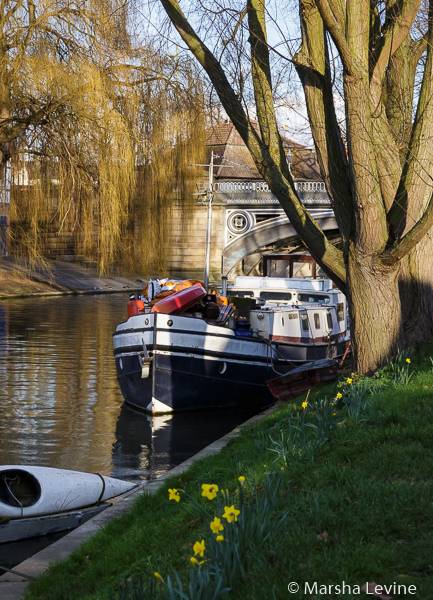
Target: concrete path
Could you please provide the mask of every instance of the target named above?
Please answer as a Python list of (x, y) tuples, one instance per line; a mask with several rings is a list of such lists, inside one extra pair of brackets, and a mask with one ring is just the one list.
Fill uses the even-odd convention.
[[(133, 501), (142, 493), (155, 493), (165, 482), (167, 478), (181, 474), (189, 468), (193, 462), (218, 453), (230, 440), (239, 435), (241, 431), (237, 428), (206, 447), (198, 453), (171, 470), (154, 481), (141, 483), (138, 487), (117, 499), (115, 504), (51, 545), (15, 567), (15, 571), (34, 577), (41, 575), (48, 567), (52, 563), (66, 558), (86, 540), (113, 519), (129, 509)], [(0, 600), (22, 600), (28, 582), (24, 578), (8, 573), (0, 577)], [(248, 420), (245, 424), (255, 423), (270, 414), (281, 405), (277, 404)]]
[(49, 261), (50, 269), (44, 269), (38, 266), (31, 270), (21, 261), (12, 257), (3, 257), (0, 263), (0, 268), (11, 271), (19, 271), (34, 281), (47, 284), (52, 288), (54, 293), (77, 293), (81, 294), (92, 293), (107, 293), (142, 290), (146, 282), (144, 277), (125, 277), (116, 274), (100, 277), (95, 267), (71, 262), (53, 260)]

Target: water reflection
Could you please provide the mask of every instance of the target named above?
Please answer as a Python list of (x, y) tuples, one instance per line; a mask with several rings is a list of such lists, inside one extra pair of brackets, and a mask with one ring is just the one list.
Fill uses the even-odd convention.
[(23, 299), (0, 302), (0, 460), (2, 464), (33, 464), (95, 472), (127, 479), (141, 479), (154, 478), (192, 455), (248, 418), (253, 412), (232, 410), (222, 412), (194, 413), (152, 418), (126, 407), (118, 387), (112, 348), (112, 334), (118, 322), (125, 319), (128, 294), (120, 295), (70, 296)]
[(112, 460), (113, 468), (112, 472), (115, 477), (131, 480), (147, 478), (155, 478), (199, 451), (214, 440), (220, 438), (254, 414), (254, 410), (236, 409), (195, 413), (184, 413), (152, 417), (123, 405), (117, 422)]

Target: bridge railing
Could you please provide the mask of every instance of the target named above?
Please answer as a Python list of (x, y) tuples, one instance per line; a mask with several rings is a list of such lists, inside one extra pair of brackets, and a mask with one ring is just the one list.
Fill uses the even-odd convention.
[[(270, 192), (268, 184), (264, 181), (223, 181), (221, 182), (215, 182), (214, 187), (216, 192), (224, 193), (255, 192)], [(321, 192), (326, 192), (326, 188), (324, 182), (320, 181), (295, 181), (295, 189), (298, 191)]]

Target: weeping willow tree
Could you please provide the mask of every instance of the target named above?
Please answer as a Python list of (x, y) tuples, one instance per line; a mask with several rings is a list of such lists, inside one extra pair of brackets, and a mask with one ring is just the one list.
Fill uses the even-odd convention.
[(0, 4), (0, 176), (8, 160), (12, 162), (13, 185), (11, 196), (11, 241), (16, 254), (35, 259), (43, 257), (46, 231), (72, 234), (83, 252), (94, 257), (103, 272), (116, 262), (135, 270), (148, 270), (156, 265), (150, 256), (157, 256), (160, 265), (164, 262), (170, 210), (174, 197), (186, 198), (187, 165), (202, 146), (202, 91), (189, 61), (174, 59), (148, 43), (136, 45), (128, 5), (112, 0), (92, 0), (84, 4), (61, 0), (19, 1)]

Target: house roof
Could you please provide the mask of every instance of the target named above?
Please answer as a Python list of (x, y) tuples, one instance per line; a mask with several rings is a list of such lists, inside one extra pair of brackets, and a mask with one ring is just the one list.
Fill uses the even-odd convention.
[[(216, 125), (206, 131), (206, 150), (207, 162), (210, 158), (211, 150), (220, 158), (214, 158), (214, 179), (263, 179), (256, 167), (250, 153), (232, 122), (225, 122)], [(281, 136), (284, 151), (292, 153), (291, 166), (291, 171), (294, 179), (318, 180), (322, 179), (315, 154), (304, 146), (282, 135)], [(256, 121), (251, 121), (254, 128), (259, 134), (259, 125)]]

